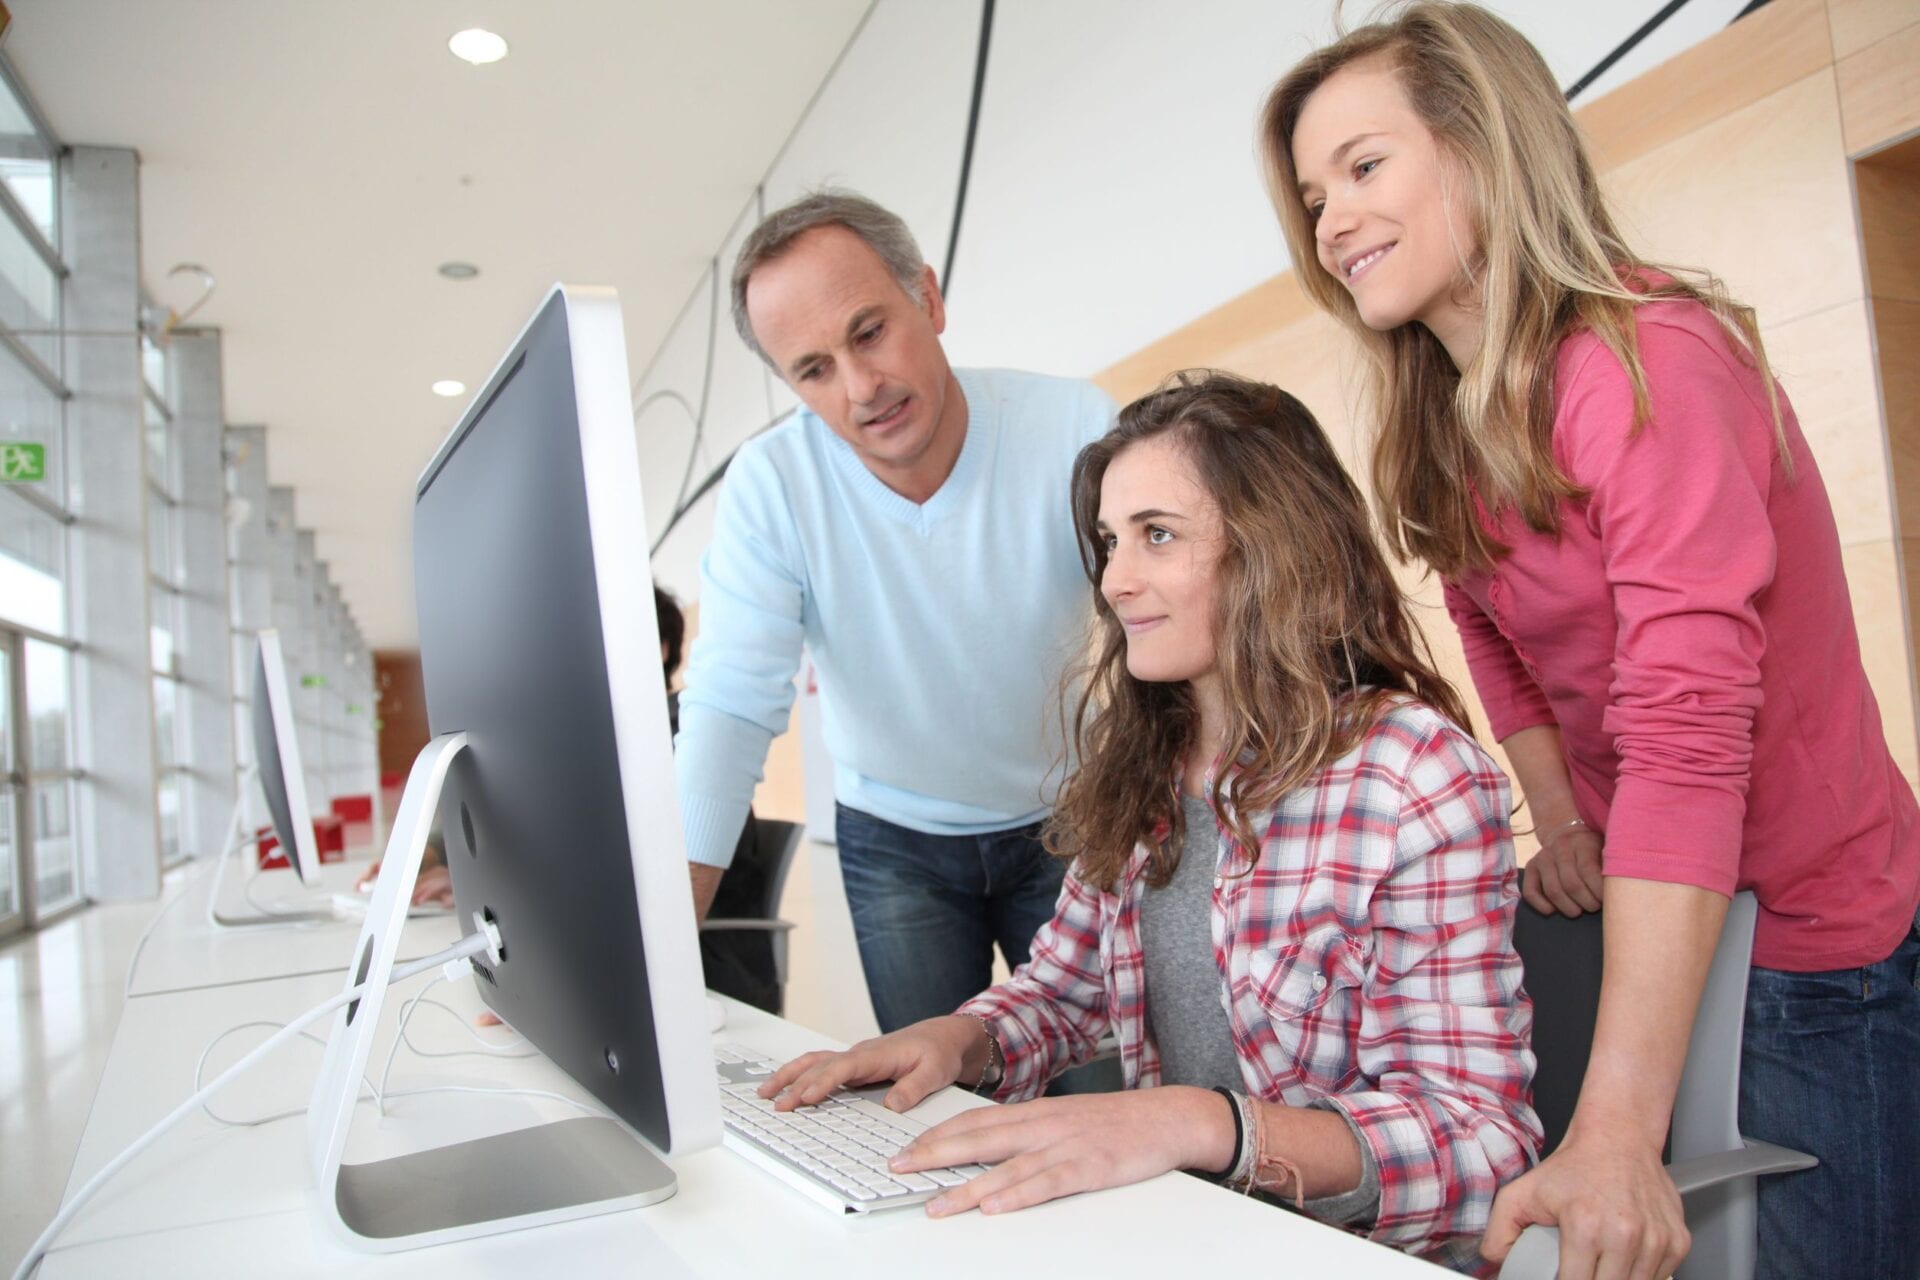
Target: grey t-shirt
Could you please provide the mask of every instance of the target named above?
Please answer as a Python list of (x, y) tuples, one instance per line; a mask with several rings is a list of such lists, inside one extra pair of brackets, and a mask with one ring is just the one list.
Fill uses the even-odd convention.
[[(1212, 894), (1222, 845), (1211, 807), (1204, 799), (1182, 795), (1184, 834), (1178, 865), (1167, 886), (1146, 889), (1139, 913), (1149, 1024), (1160, 1055), (1162, 1083), (1244, 1091), (1228, 1013), (1226, 988), (1212, 952)], [(1380, 1197), (1379, 1171), (1368, 1146), (1345, 1113), (1340, 1113), (1352, 1129), (1361, 1154), (1362, 1174), (1359, 1184), (1349, 1192), (1304, 1202), (1306, 1210), (1316, 1219), (1342, 1226), (1370, 1221), (1377, 1215)]]

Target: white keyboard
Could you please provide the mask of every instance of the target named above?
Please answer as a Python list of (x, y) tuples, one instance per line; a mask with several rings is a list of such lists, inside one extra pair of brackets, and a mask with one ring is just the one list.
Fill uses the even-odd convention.
[(759, 1098), (757, 1089), (780, 1065), (764, 1052), (737, 1044), (720, 1044), (713, 1049), (722, 1097), (725, 1144), (817, 1201), (845, 1213), (868, 1213), (921, 1203), (987, 1170), (978, 1164), (899, 1175), (888, 1170), (887, 1161), (929, 1126), (891, 1111), (861, 1092), (840, 1090), (820, 1104), (783, 1113), (775, 1111), (771, 1100)]

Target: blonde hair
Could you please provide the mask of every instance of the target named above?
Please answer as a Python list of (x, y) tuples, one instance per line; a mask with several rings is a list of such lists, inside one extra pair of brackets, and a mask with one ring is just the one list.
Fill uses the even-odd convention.
[[(1535, 532), (1558, 532), (1560, 500), (1582, 495), (1552, 455), (1557, 348), (1576, 330), (1589, 328), (1623, 366), (1633, 391), (1636, 431), (1650, 415), (1646, 379), (1635, 341), (1635, 308), (1651, 300), (1688, 299), (1707, 306), (1764, 380), (1784, 460), (1784, 425), (1753, 311), (1729, 298), (1722, 283), (1708, 273), (1652, 264), (1635, 255), (1614, 224), (1577, 124), (1542, 57), (1513, 26), (1474, 4), (1427, 1), (1400, 6), (1396, 16), (1354, 30), (1296, 65), (1271, 90), (1260, 120), (1260, 138), (1269, 190), (1304, 291), (1357, 335), (1371, 358), (1375, 406), (1381, 425), (1371, 464), (1387, 538), (1399, 556), (1418, 555), (1445, 576), (1491, 565), (1506, 550), (1477, 517), (1476, 497), (1492, 512), (1515, 510)], [(1292, 154), (1293, 133), (1309, 97), (1344, 67), (1375, 59), (1394, 70), (1416, 114), (1433, 134), (1448, 168), (1463, 177), (1479, 254), (1461, 267), (1476, 288), (1482, 340), (1475, 357), (1460, 370), (1432, 332), (1414, 322), (1380, 333), (1365, 326), (1347, 289), (1319, 264), (1313, 222), (1301, 199)]]
[(1159, 886), (1172, 877), (1181, 847), (1182, 808), (1174, 790), (1174, 772), (1198, 729), (1199, 713), (1189, 683), (1141, 681), (1128, 673), (1124, 628), (1099, 589), (1109, 556), (1098, 510), (1104, 476), (1115, 458), (1142, 441), (1163, 437), (1175, 441), (1219, 510), (1223, 531), (1214, 626), (1217, 669), (1230, 713), (1222, 757), (1238, 766), (1215, 775), (1212, 801), (1226, 819), (1246, 871), (1260, 854), (1253, 815), (1274, 809), (1285, 795), (1358, 744), (1397, 697), (1413, 696), (1464, 727), (1465, 708), (1435, 666), (1373, 534), (1366, 504), (1310, 410), (1282, 389), (1204, 369), (1176, 374), (1158, 390), (1125, 407), (1110, 433), (1082, 450), (1072, 471), (1072, 509), (1084, 567), (1095, 591), (1094, 659), (1068, 678), (1062, 708), (1079, 766), (1064, 784), (1045, 836), (1050, 851), (1077, 862), (1076, 875), (1103, 891), (1113, 888), (1139, 842), (1168, 831), (1154, 846), (1148, 881)]

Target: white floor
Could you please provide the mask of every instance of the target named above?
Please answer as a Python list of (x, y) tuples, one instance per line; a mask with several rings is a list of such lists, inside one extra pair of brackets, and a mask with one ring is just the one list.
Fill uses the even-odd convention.
[[(89, 907), (38, 932), (0, 943), (0, 1262), (9, 1273), (57, 1209), (122, 1009), (127, 967), (156, 902)], [(848, 1043), (876, 1032), (857, 955), (833, 847), (808, 844), (789, 878), (782, 914), (796, 923), (791, 945), (787, 1017)], [(183, 872), (175, 872), (165, 892), (172, 892)]]
[(57, 1209), (123, 1006), (127, 966), (135, 944), (156, 906), (150, 903), (88, 907), (42, 930), (0, 944), (0, 1080), (0, 1260), (9, 1272)]

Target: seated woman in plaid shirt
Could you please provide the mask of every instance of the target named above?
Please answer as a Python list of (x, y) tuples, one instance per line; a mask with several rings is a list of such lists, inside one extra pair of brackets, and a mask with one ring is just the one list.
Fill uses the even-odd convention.
[(1066, 781), (1048, 831), (1050, 848), (1073, 861), (1053, 920), (1036, 935), (1029, 964), (959, 1009), (835, 1054), (809, 1054), (782, 1068), (762, 1090), (783, 1110), (818, 1101), (839, 1085), (895, 1080), (886, 1104), (903, 1110), (950, 1082), (980, 1083), (1004, 1101), (1035, 1099), (1054, 1076), (1090, 1057), (1103, 1033), (1116, 1035), (1127, 1092), (1041, 1099), (966, 1113), (930, 1130), (895, 1160), (900, 1171), (979, 1161), (997, 1166), (929, 1203), (929, 1213), (998, 1212), (1179, 1169), (1202, 1171), (1445, 1264), (1473, 1271), (1494, 1191), (1537, 1159), (1542, 1134), (1529, 1102), (1531, 1012), (1510, 938), (1517, 892), (1505, 778), (1469, 735), (1456, 693), (1434, 672), (1371, 532), (1364, 503), (1309, 411), (1284, 391), (1226, 375), (1186, 373), (1122, 411), (1115, 429), (1078, 458), (1072, 506), (1096, 600), (1097, 652), (1072, 717), (1080, 768)]

